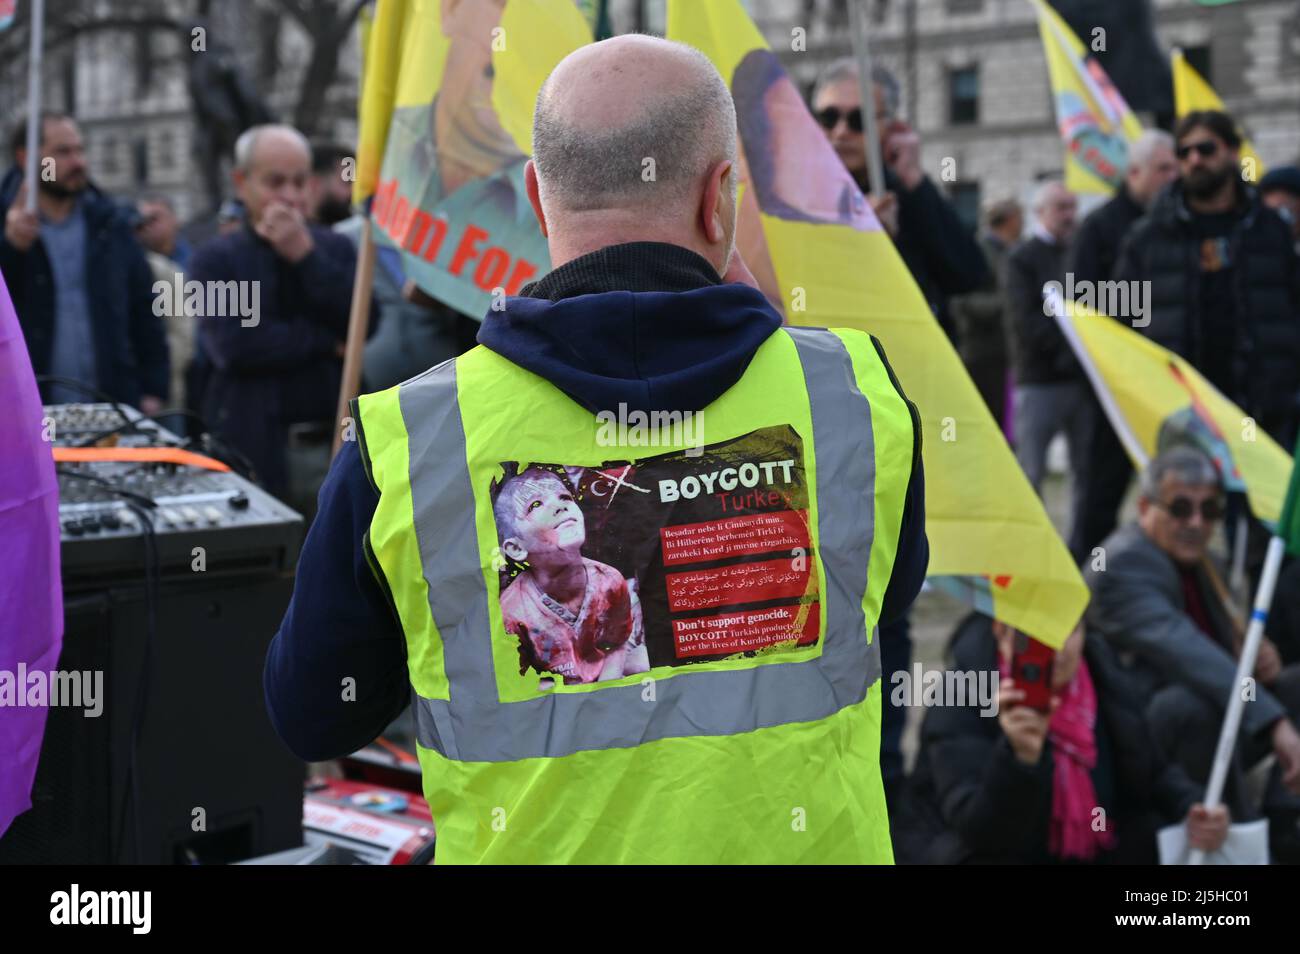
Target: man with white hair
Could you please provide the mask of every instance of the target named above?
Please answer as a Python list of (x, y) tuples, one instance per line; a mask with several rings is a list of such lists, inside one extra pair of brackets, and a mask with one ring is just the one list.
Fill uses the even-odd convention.
[[(200, 347), (212, 369), (203, 394), (194, 396), (208, 425), (248, 458), (265, 488), (310, 515), (319, 481), (328, 463), (356, 256), (347, 238), (308, 222), (312, 150), (298, 130), (280, 124), (250, 127), (237, 141), (233, 182), (247, 214), (241, 227), (208, 243), (194, 254), (189, 279), (200, 283), (205, 297), (198, 322)], [(290, 453), (299, 461), (318, 460), (315, 487), (307, 465), (301, 481), (290, 479)]]
[[(1132, 144), (1124, 182), (1113, 197), (1084, 218), (1067, 256), (1067, 273), (1072, 273), (1076, 287), (1110, 281), (1123, 239), (1129, 228), (1147, 211), (1163, 188), (1179, 177), (1173, 137), (1160, 129), (1148, 129)], [(1133, 472), (1127, 455), (1093, 395), (1095, 424), (1088, 458), (1089, 468), (1081, 505), (1081, 521), (1072, 529), (1071, 550), (1082, 559), (1115, 528), (1117, 517)], [(1128, 321), (1133, 316), (1109, 315), (1116, 320)]]
[[(360, 441), (344, 445), (322, 490), (320, 513), (302, 552), (293, 599), (266, 660), (267, 707), (283, 740), (304, 759), (334, 758), (365, 744), (412, 704), (425, 792), (438, 832), (438, 863), (888, 862), (893, 859), (880, 767), (881, 664), (875, 625), (903, 614), (921, 586), (928, 555), (923, 526), (919, 422), (873, 338), (860, 332), (785, 328), (735, 251), (737, 154), (735, 111), (725, 82), (699, 50), (653, 37), (629, 34), (578, 48), (555, 67), (538, 96), (525, 191), (549, 247), (553, 271), (485, 315), (478, 348), (354, 405)], [(607, 420), (670, 419), (699, 421), (700, 442), (664, 426), (649, 453), (634, 439), (611, 436)], [(647, 665), (610, 667), (640, 625)], [(514, 474), (538, 476), (516, 495)]]
[[(1090, 563), (1084, 574), (1093, 595), (1086, 614), (1090, 628), (1106, 638), (1124, 659), (1138, 694), (1147, 700), (1146, 717), (1151, 733), (1165, 760), (1180, 766), (1193, 781), (1203, 786), (1208, 780), (1225, 709), (1231, 694), (1243, 690), (1235, 680), (1242, 639), (1211, 581), (1206, 551), (1224, 513), (1224, 487), (1216, 464), (1196, 447), (1174, 444), (1155, 456), (1141, 478), (1137, 522), (1114, 531), (1104, 542), (1105, 564)], [(1235, 819), (1246, 820), (1258, 810), (1270, 816), (1274, 851), (1290, 861), (1300, 860), (1300, 711), (1300, 664), (1286, 664), (1277, 647), (1267, 638), (1261, 643), (1224, 797)], [(1269, 753), (1277, 757), (1261, 806), (1249, 803), (1241, 775)]]
[(1045, 470), (1048, 446), (1058, 433), (1065, 433), (1072, 475), (1073, 522), (1077, 523), (1092, 417), (1089, 401), (1089, 387), (1078, 362), (1054, 318), (1044, 313), (1042, 290), (1047, 282), (1065, 282), (1065, 253), (1074, 231), (1078, 200), (1060, 181), (1044, 181), (1033, 195), (1030, 234), (1010, 253), (1007, 263), (1007, 292), (1014, 374), (1014, 429), (1017, 458), (1035, 490), (1039, 491)]

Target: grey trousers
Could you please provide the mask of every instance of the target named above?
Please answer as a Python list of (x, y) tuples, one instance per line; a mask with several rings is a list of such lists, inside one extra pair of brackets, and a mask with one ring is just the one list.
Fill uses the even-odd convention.
[(1057, 434), (1063, 432), (1067, 443), (1071, 476), (1071, 527), (1079, 526), (1083, 511), (1083, 493), (1087, 483), (1087, 457), (1095, 424), (1095, 405), (1089, 384), (1083, 380), (1057, 383), (1016, 385), (1014, 392), (1014, 431), (1017, 459), (1036, 493), (1041, 493), (1041, 484), (1045, 475), (1048, 446)]

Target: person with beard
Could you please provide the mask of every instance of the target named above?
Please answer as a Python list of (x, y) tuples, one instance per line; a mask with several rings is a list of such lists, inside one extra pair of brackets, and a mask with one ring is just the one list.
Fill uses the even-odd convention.
[(312, 173), (309, 186), (309, 200), (312, 221), (326, 227), (332, 227), (352, 216), (352, 184), (348, 175), (348, 164), (352, 158), (349, 152), (340, 146), (329, 144), (317, 144), (312, 147)]
[(0, 203), (5, 223), (0, 245), (0, 270), (9, 286), (35, 372), (79, 382), (81, 387), (50, 382), (41, 389), (46, 404), (92, 400), (96, 391), (153, 415), (161, 410), (169, 392), (169, 358), (165, 327), (153, 309), (153, 277), (126, 211), (90, 183), (81, 134), (74, 119), (58, 113), (43, 113), (41, 119), (39, 178), (35, 213), (26, 208), (28, 184), (25, 180), (27, 122), (16, 127), (10, 144), (14, 166), (0, 181)]
[(1241, 179), (1239, 150), (1242, 139), (1231, 116), (1219, 111), (1195, 111), (1181, 118), (1174, 132), (1180, 178), (1161, 194), (1148, 213), (1134, 224), (1122, 244), (1114, 279), (1151, 283), (1147, 314), (1133, 324), (1148, 338), (1188, 359), (1209, 381), (1285, 446), (1292, 447), (1297, 423), (1297, 391), (1300, 386), (1300, 274), (1290, 229), (1278, 214), (1261, 203), (1257, 190)]

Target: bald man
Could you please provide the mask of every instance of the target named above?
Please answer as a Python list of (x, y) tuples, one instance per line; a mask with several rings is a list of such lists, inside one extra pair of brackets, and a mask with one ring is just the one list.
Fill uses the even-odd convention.
[[(647, 36), (623, 36), (580, 48), (559, 63), (538, 94), (525, 190), (550, 251), (553, 271), (485, 315), (478, 347), (386, 392), (357, 401), (360, 441), (344, 445), (322, 490), (320, 512), (302, 552), (293, 598), (267, 658), (267, 707), (283, 740), (304, 760), (334, 758), (366, 745), (413, 701), (426, 794), (438, 828), (438, 861), (890, 861), (888, 825), (879, 771), (879, 652), (868, 633), (908, 609), (926, 568), (919, 423), (872, 338), (859, 332), (787, 331), (736, 253), (737, 121), (728, 88), (708, 60), (692, 48)], [(697, 415), (706, 431), (698, 447), (665, 433), (658, 449), (603, 435), (601, 420), (618, 415)], [(601, 639), (586, 638), (603, 595), (616, 593), (625, 612)], [(791, 810), (806, 799), (819, 834), (792, 837)], [(822, 514), (809, 558), (806, 521), (814, 488)], [(613, 668), (643, 633), (645, 662)], [(700, 550), (714, 534), (725, 565)], [(513, 604), (527, 586), (528, 613)]]
[[(188, 279), (202, 283), (205, 309), (198, 320), (200, 348), (212, 368), (203, 393), (194, 397), (209, 426), (251, 460), (258, 479), (268, 490), (306, 513), (314, 509), (315, 494), (328, 462), (355, 263), (353, 247), (345, 237), (308, 223), (312, 151), (304, 137), (290, 126), (267, 125), (250, 128), (238, 139), (232, 177), (236, 192), (247, 212), (243, 225), (197, 250)], [(291, 488), (289, 452), (308, 463), (301, 481)], [(314, 487), (310, 472), (312, 459), (318, 460)]]

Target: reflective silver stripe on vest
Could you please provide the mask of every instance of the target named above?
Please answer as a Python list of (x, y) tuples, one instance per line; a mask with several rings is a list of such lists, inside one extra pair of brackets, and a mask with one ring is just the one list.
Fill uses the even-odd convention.
[(645, 701), (640, 683), (503, 704), (498, 701), (489, 634), (488, 594), (479, 560), (474, 501), (455, 384), (455, 362), (446, 363), (401, 386), (398, 400), (409, 438), (414, 521), (433, 617), (442, 638), (450, 701), (415, 697), (419, 743), (449, 758), (466, 761), (509, 761), (533, 757), (560, 757), (580, 751), (633, 746), (665, 738), (730, 735), (781, 724), (820, 720), (861, 701), (881, 674), (878, 643), (867, 640), (862, 602), (866, 588), (874, 522), (874, 452), (869, 403), (858, 389), (850, 357), (838, 337), (822, 329), (785, 329), (795, 342), (807, 385), (814, 433), (819, 549), (825, 573), (823, 650), (819, 659), (723, 671), (691, 672), (689, 667), (655, 683), (655, 701)]

